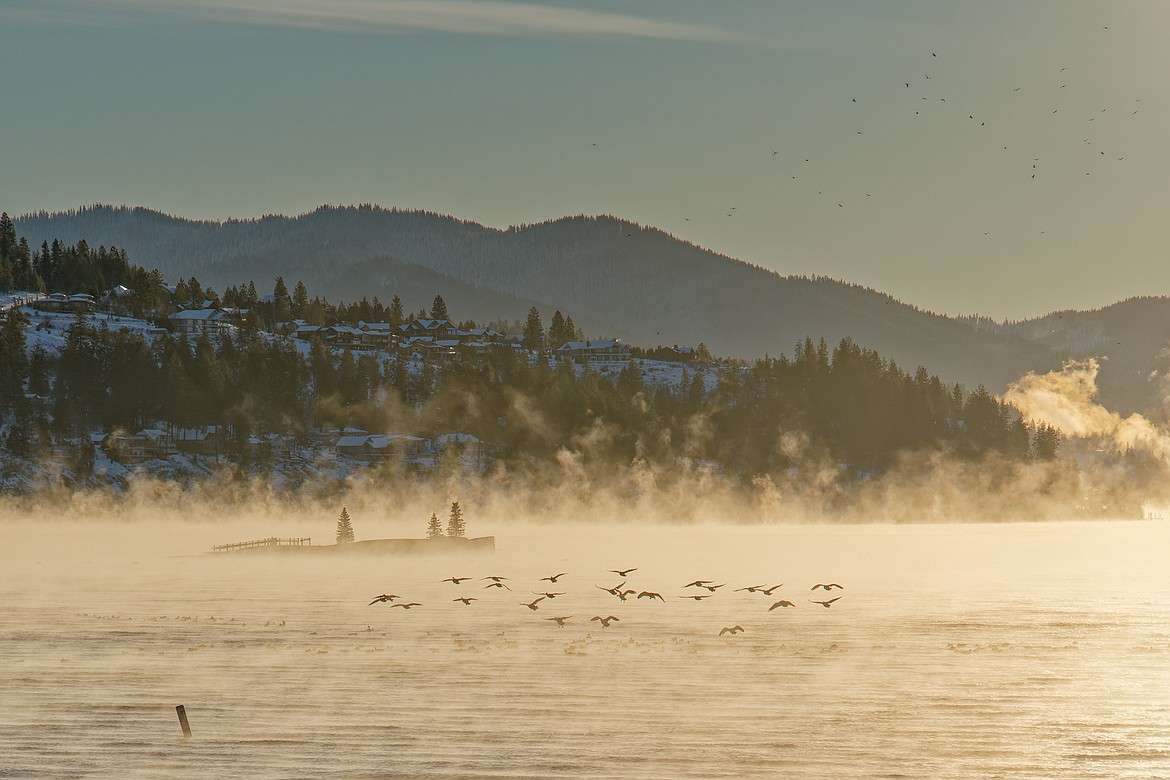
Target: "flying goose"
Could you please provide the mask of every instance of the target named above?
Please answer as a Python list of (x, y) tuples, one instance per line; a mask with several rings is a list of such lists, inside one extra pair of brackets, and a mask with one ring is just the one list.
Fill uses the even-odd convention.
[(371, 602), (367, 605), (372, 605), (376, 603), (392, 601), (402, 597), (396, 594), (380, 594), (382, 595), (375, 596)]

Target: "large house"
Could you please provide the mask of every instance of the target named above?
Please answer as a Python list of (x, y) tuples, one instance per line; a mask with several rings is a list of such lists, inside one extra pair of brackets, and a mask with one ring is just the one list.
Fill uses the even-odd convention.
[(563, 359), (570, 359), (582, 364), (615, 363), (627, 363), (630, 359), (630, 351), (629, 346), (616, 339), (582, 341), (570, 341), (553, 351), (556, 356)]
[(430, 441), (424, 438), (401, 434), (370, 434), (363, 432), (345, 432), (336, 440), (335, 449), (337, 454), (358, 460), (370, 462), (391, 460), (404, 461), (424, 456), (430, 452)]
[(211, 337), (218, 337), (230, 332), (232, 325), (229, 315), (220, 309), (212, 308), (181, 310), (171, 315), (169, 319), (177, 334), (197, 337), (205, 334)]

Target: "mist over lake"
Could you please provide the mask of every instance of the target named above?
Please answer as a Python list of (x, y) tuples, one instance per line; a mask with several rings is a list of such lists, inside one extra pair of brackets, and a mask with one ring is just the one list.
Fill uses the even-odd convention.
[[(0, 558), (0, 661), (7, 674), (0, 698), (0, 767), (6, 777), (154, 777), (165, 775), (342, 778), (954, 777), (1141, 778), (1170, 774), (1170, 580), (1163, 571), (1170, 526), (1160, 521), (936, 525), (664, 525), (499, 523), (470, 530), (497, 536), (495, 555), (390, 557), (357, 555), (209, 554), (209, 548), (251, 530), (229, 522), (89, 522), (9, 517)], [(629, 568), (628, 588), (661, 593), (666, 601), (630, 597), (623, 603), (606, 591), (623, 580), (609, 570)], [(322, 535), (322, 523), (287, 522), (281, 535)], [(383, 592), (421, 604), (409, 610), (369, 601)], [(683, 598), (708, 592), (685, 585), (697, 579), (723, 585), (701, 601)], [(184, 742), (174, 708), (184, 704), (194, 736)], [(757, 584), (780, 585), (770, 596), (739, 590)], [(831, 594), (810, 590), (816, 583), (840, 583)], [(527, 609), (537, 592), (560, 592)], [(590, 617), (618, 615), (607, 629)], [(485, 587), (495, 574), (511, 589)], [(829, 609), (810, 602), (839, 597)], [(782, 598), (796, 606), (768, 610)]]

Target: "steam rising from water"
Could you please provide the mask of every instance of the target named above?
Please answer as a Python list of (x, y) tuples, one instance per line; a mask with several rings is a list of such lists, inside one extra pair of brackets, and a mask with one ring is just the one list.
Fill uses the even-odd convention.
[[(500, 552), (484, 558), (198, 554), (212, 543), (253, 534), (260, 517), (195, 523), (170, 515), (131, 523), (73, 523), (7, 518), (0, 558), (0, 664), (5, 669), (0, 744), (5, 771), (16, 776), (144, 776), (618, 778), (868, 777), (951, 778), (1144, 778), (1163, 775), (1170, 764), (1170, 594), (1162, 560), (1170, 526), (1151, 522), (917, 526), (761, 526), (489, 523), (469, 517), (470, 532), (497, 534)], [(665, 594), (667, 603), (620, 602), (594, 586), (616, 583), (608, 569), (636, 566), (629, 583)], [(563, 571), (562, 596), (534, 612), (518, 604), (546, 586), (539, 578)], [(708, 601), (682, 601), (683, 584), (698, 577), (730, 583)], [(829, 579), (846, 585), (831, 610), (808, 603), (810, 584)], [(284, 531), (329, 535), (333, 520), (298, 514), (284, 519)], [(440, 582), (448, 576), (508, 575), (512, 592)], [(769, 612), (770, 598), (732, 590), (755, 582), (784, 583), (774, 594), (800, 606)], [(423, 603), (409, 612), (367, 602), (384, 591)], [(182, 743), (174, 705), (187, 708), (195, 738)], [(391, 529), (355, 512), (359, 538)], [(609, 629), (589, 620), (595, 613), (620, 615)], [(450, 600), (463, 592), (480, 599), (465, 607)], [(572, 614), (564, 629), (542, 617)], [(719, 636), (731, 624), (744, 632)]]
[(1131, 448), (1147, 451), (1159, 457), (1170, 457), (1170, 434), (1136, 412), (1124, 418), (1096, 403), (1096, 381), (1100, 365), (1093, 359), (1068, 362), (1060, 371), (1039, 375), (1030, 373), (1011, 386), (1003, 399), (1020, 409), (1025, 417), (1046, 421), (1069, 436), (1103, 438), (1120, 450)]

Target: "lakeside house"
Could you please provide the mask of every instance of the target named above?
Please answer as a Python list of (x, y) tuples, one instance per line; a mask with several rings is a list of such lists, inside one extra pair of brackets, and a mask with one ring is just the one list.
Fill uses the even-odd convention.
[(570, 341), (553, 351), (558, 358), (572, 360), (582, 365), (605, 364), (624, 364), (630, 360), (631, 354), (629, 346), (617, 339), (607, 339), (588, 341)]
[(214, 308), (180, 310), (169, 316), (169, 320), (177, 334), (195, 337), (206, 335), (213, 338), (217, 338), (230, 332), (233, 326), (230, 316), (220, 309)]

